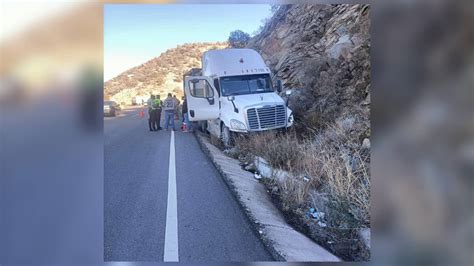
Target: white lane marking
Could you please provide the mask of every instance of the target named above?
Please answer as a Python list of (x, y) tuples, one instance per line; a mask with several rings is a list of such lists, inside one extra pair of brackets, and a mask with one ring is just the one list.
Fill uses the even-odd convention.
[(179, 262), (178, 243), (178, 232), (177, 209), (177, 200), (176, 177), (175, 148), (174, 137), (174, 131), (171, 131), (170, 149), (169, 166), (168, 192), (166, 222), (165, 233), (164, 256), (164, 262)]

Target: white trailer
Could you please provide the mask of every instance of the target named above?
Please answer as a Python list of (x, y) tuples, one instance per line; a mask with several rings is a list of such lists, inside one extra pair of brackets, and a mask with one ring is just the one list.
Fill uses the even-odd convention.
[[(222, 139), (226, 146), (232, 145), (233, 135), (237, 133), (246, 133), (291, 127), (293, 123), (293, 114), (285, 102), (274, 90), (281, 91), (281, 81), (275, 87), (272, 82), (270, 69), (266, 66), (261, 56), (255, 51), (251, 49), (223, 49), (219, 50), (211, 50), (204, 53), (202, 57), (202, 72), (198, 76), (194, 70), (189, 77), (185, 75), (183, 80), (188, 109), (189, 121), (206, 121), (206, 128), (209, 133)], [(287, 94), (292, 92), (287, 90)]]

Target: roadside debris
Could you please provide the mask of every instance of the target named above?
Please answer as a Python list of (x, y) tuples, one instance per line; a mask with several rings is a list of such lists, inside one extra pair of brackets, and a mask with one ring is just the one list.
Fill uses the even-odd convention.
[(235, 147), (230, 148), (224, 149), (223, 153), (224, 152), (227, 156), (228, 155), (232, 157), (239, 152), (238, 151)]
[(255, 173), (254, 176), (257, 180), (259, 180), (263, 177), (258, 173)]
[(288, 177), (290, 176), (290, 173), (286, 171), (272, 167), (267, 160), (263, 159), (262, 157), (256, 156), (256, 157), (253, 164), (258, 172), (264, 177), (278, 180), (283, 181)]
[(367, 138), (365, 138), (362, 143), (361, 148), (364, 149), (370, 150), (371, 144), (369, 139)]
[(308, 213), (307, 211), (306, 216), (308, 219), (311, 218), (316, 220), (318, 225), (321, 227), (326, 227), (327, 225), (324, 221), (325, 213), (323, 212), (319, 212), (317, 211), (313, 208), (309, 208)]
[(243, 168), (247, 171), (254, 172), (256, 171), (256, 168), (254, 164), (250, 164), (244, 167), (246, 168)]
[(359, 235), (367, 249), (369, 249), (370, 251), (371, 245), (371, 233), (370, 228), (359, 229)]
[(240, 165), (243, 169), (249, 172), (254, 173), (258, 170), (257, 169), (254, 163), (250, 162), (241, 162)]
[(326, 227), (327, 226), (326, 223), (324, 223), (320, 221), (318, 221), (318, 225), (321, 227)]
[(273, 192), (274, 194), (278, 192), (279, 190), (278, 186), (273, 186), (272, 190), (272, 194)]

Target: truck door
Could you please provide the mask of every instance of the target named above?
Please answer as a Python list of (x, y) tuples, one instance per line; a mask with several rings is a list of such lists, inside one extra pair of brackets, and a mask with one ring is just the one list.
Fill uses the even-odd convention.
[(216, 90), (212, 84), (212, 80), (210, 78), (202, 76), (186, 76), (185, 79), (184, 86), (186, 97), (188, 109), (189, 120), (194, 121), (211, 120), (219, 118), (219, 98), (218, 94)]

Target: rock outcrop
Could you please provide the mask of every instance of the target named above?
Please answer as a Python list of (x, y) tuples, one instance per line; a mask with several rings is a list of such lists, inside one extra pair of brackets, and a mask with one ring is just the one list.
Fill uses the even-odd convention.
[(370, 62), (369, 51), (370, 47), (369, 20), (370, 7), (366, 5), (286, 5), (280, 6), (273, 16), (265, 25), (260, 33), (249, 41), (248, 47), (255, 49), (261, 53), (267, 63), (271, 68), (275, 78), (282, 79), (285, 89), (294, 89), (295, 94), (291, 96), (290, 106), (295, 112), (297, 121), (302, 128), (319, 129), (327, 125), (349, 116), (354, 118), (358, 133), (361, 141), (370, 135), (369, 113), (370, 95)]
[[(288, 195), (296, 193), (284, 183), (279, 185), (282, 202), (294, 210), (302, 209), (309, 205), (326, 214), (327, 228), (306, 219), (305, 214), (294, 211), (289, 215), (302, 218), (293, 225), (308, 231), (313, 239), (344, 260), (357, 261), (367, 261), (370, 257), (370, 248), (366, 237), (358, 233), (362, 230), (370, 233), (370, 175), (368, 170), (370, 163), (370, 32), (370, 7), (366, 5), (308, 5), (286, 5), (280, 6), (258, 34), (249, 41), (248, 47), (259, 51), (274, 74), (273, 79), (282, 79), (284, 89), (291, 89), (295, 92), (290, 96), (289, 104), (295, 115), (295, 137), (304, 139), (303, 144), (291, 144), (278, 150), (287, 156), (299, 145), (303, 152), (294, 158), (308, 163), (301, 166), (306, 178), (317, 185), (310, 189), (311, 195), (305, 204), (294, 202)], [(285, 143), (285, 137), (275, 143)]]
[(185, 72), (192, 68), (201, 67), (201, 57), (203, 52), (212, 49), (222, 49), (228, 46), (227, 42), (217, 42), (215, 43), (194, 43), (181, 45), (166, 51), (157, 57), (150, 60), (145, 63), (130, 69), (105, 83), (104, 95), (118, 102), (130, 104), (133, 97), (142, 95), (159, 94), (162, 98), (168, 93), (176, 94), (179, 98), (183, 95), (182, 82), (182, 77)]

